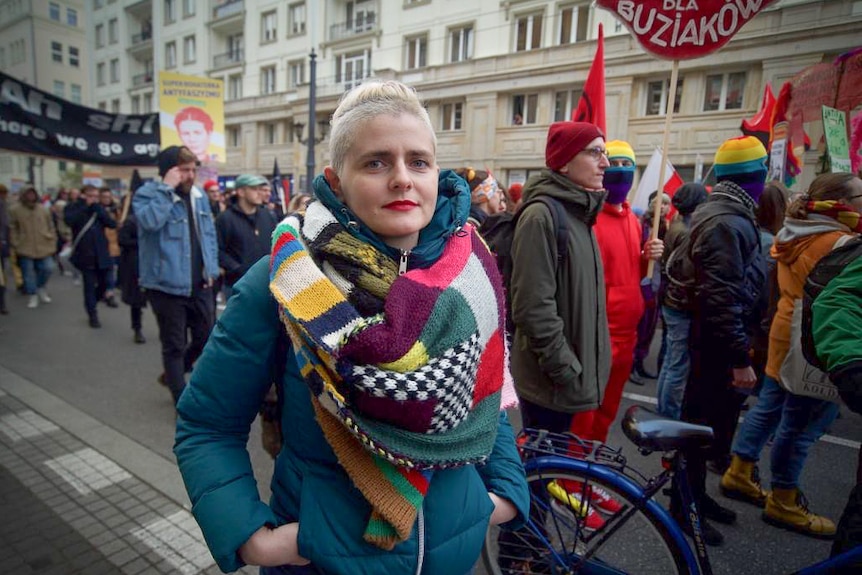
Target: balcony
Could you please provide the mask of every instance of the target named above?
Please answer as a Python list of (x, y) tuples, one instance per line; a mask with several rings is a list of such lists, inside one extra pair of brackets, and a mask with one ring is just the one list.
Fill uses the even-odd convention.
[(229, 52), (215, 55), (213, 58), (213, 69), (218, 69), (227, 67), (240, 65), (244, 63), (244, 50), (234, 50)]
[(242, 13), (244, 9), (244, 0), (214, 0), (212, 7), (212, 20), (213, 22), (231, 17)]
[(151, 41), (152, 39), (152, 34), (151, 30), (145, 30), (138, 34), (133, 35), (131, 40), (131, 44), (133, 47), (139, 44)]
[(367, 12), (349, 21), (337, 24), (334, 24), (329, 27), (329, 41), (335, 41), (340, 40), (358, 35), (376, 31), (378, 28), (376, 20), (376, 16), (374, 12)]
[(152, 85), (153, 81), (153, 72), (146, 72), (148, 73), (137, 74), (132, 77), (132, 88), (139, 88), (147, 86)]

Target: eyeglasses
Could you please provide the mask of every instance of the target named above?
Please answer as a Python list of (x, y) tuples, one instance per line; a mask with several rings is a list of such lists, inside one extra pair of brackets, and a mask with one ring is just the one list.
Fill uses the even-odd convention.
[(592, 159), (597, 162), (601, 161), (601, 157), (608, 158), (608, 153), (606, 149), (598, 147), (583, 149), (580, 153), (584, 153), (589, 154)]

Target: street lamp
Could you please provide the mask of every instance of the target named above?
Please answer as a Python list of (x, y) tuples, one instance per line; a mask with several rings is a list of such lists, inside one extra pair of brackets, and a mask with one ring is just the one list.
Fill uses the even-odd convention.
[[(302, 146), (307, 144), (307, 158), (306, 162), (307, 170), (306, 192), (310, 195), (313, 195), (312, 183), (314, 177), (315, 165), (315, 146), (326, 138), (329, 126), (328, 122), (324, 121), (318, 121), (316, 117), (316, 54), (313, 48), (309, 55), (310, 63), (309, 103), (308, 126), (308, 133), (307, 138), (303, 139), (302, 134), (305, 124), (298, 122), (294, 122), (293, 126), (295, 136)], [(319, 124), (321, 135), (319, 138), (315, 136), (315, 124)]]

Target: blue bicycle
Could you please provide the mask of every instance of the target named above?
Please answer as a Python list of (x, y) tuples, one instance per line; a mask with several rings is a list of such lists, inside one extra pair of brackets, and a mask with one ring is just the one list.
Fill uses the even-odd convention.
[[(532, 500), (528, 525), (517, 531), (506, 531), (493, 527), (488, 532), (482, 556), (488, 575), (543, 574), (692, 574), (713, 575), (700, 526), (700, 518), (688, 482), (684, 452), (707, 446), (713, 439), (712, 428), (667, 419), (639, 405), (627, 409), (622, 422), (623, 433), (645, 454), (662, 452), (662, 472), (650, 478), (628, 466), (622, 451), (598, 442), (584, 441), (570, 434), (554, 434), (546, 431), (525, 429), (518, 438)], [(690, 545), (682, 528), (653, 497), (667, 487), (678, 490), (694, 544)], [(833, 559), (824, 561), (803, 570), (799, 574), (825, 573), (832, 568), (862, 560), (862, 547)], [(599, 513), (602, 500), (614, 502)]]

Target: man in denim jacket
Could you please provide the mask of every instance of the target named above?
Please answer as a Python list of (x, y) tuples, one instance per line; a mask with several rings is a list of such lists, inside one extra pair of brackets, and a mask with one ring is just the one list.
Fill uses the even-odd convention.
[[(170, 146), (159, 154), (158, 161), (161, 183), (149, 182), (135, 192), (132, 205), (138, 224), (140, 286), (146, 290), (158, 322), (164, 372), (162, 381), (170, 390), (176, 404), (185, 386), (184, 373), (189, 372), (204, 346), (215, 319), (214, 281), (218, 275), (218, 248), (212, 212), (207, 196), (194, 185), (197, 163), (195, 155), (186, 147)], [(191, 331), (191, 342), (187, 340), (187, 331)]]

